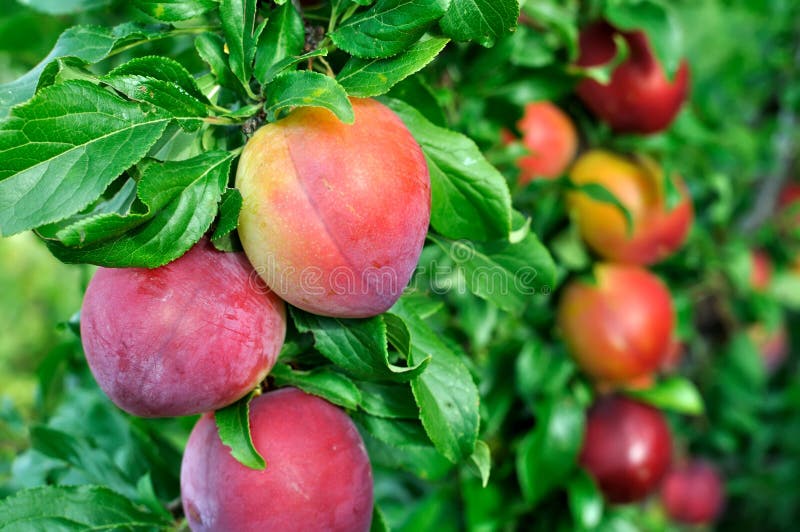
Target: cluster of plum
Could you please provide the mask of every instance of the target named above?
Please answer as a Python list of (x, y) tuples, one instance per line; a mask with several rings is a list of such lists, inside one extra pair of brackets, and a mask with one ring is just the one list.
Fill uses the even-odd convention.
[(430, 218), (430, 179), (422, 151), (400, 119), (378, 101), (353, 99), (355, 125), (344, 125), (325, 109), (299, 108), (282, 120), (261, 127), (247, 143), (237, 169), (236, 184), (243, 197), (238, 229), (245, 253), (223, 253), (205, 237), (178, 260), (155, 269), (99, 269), (87, 289), (81, 315), (81, 336), (89, 366), (101, 388), (117, 406), (136, 416), (155, 417), (203, 414), (192, 431), (182, 460), (181, 485), (184, 510), (191, 530), (369, 530), (373, 510), (372, 469), (361, 437), (349, 415), (326, 401), (291, 387), (265, 392), (251, 400), (249, 418), (253, 444), (268, 464), (264, 470), (249, 469), (233, 458), (218, 436), (214, 412), (257, 390), (279, 357), (286, 333), (286, 302), (311, 313), (341, 318), (373, 316), (385, 311), (399, 298), (419, 259)]
[[(592, 148), (575, 159), (579, 140), (571, 118), (551, 102), (530, 103), (517, 126), (529, 153), (517, 160), (522, 185), (534, 179), (555, 178), (568, 171), (571, 184), (566, 195), (567, 208), (584, 241), (599, 258), (589, 276), (572, 279), (561, 292), (556, 319), (571, 356), (584, 373), (593, 380), (599, 395), (587, 414), (586, 433), (580, 457), (581, 464), (591, 474), (609, 503), (628, 503), (640, 500), (661, 487), (664, 506), (671, 518), (684, 523), (705, 523), (713, 521), (723, 506), (723, 486), (719, 475), (711, 465), (700, 459), (683, 458), (672, 465), (673, 446), (669, 426), (663, 414), (655, 408), (625, 396), (619, 390), (651, 385), (655, 374), (673, 365), (682, 348), (674, 337), (675, 315), (670, 291), (656, 275), (645, 268), (674, 254), (686, 239), (693, 220), (693, 207), (686, 185), (678, 175), (665, 175), (656, 162), (642, 155), (627, 156)], [(684, 60), (670, 81), (642, 31), (620, 31), (604, 20), (587, 26), (580, 34), (579, 67), (591, 67), (609, 63), (617, 54), (616, 38), (625, 40), (629, 54), (613, 71), (607, 85), (586, 77), (577, 87), (577, 95), (591, 112), (618, 133), (649, 134), (661, 131), (671, 124), (688, 94), (689, 67)], [(628, 212), (629, 220), (617, 206), (591, 196), (586, 188), (601, 184)], [(669, 190), (675, 191), (674, 200), (668, 201)]]

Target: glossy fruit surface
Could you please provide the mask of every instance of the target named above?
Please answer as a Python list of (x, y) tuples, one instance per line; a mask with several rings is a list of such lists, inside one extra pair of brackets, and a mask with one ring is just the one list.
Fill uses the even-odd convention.
[(521, 170), (519, 182), (523, 185), (538, 177), (545, 178), (556, 178), (563, 174), (575, 156), (578, 140), (574, 124), (568, 115), (552, 103), (545, 101), (526, 104), (524, 114), (517, 124), (517, 129), (523, 134), (522, 141), (530, 153), (518, 159), (517, 163)]
[(81, 336), (88, 363), (99, 385), (117, 406), (135, 415), (147, 417), (178, 416), (200, 413), (224, 407), (248, 393), (265, 377), (274, 364), (283, 343), (286, 328), (284, 303), (261, 282), (243, 253), (222, 253), (203, 239), (179, 259), (156, 269), (124, 268), (99, 268), (87, 288), (81, 313)]
[(689, 84), (689, 68), (686, 60), (681, 63), (672, 81), (668, 79), (661, 65), (655, 56), (646, 35), (642, 31), (625, 32), (619, 31), (605, 21), (598, 21), (582, 29), (579, 40), (580, 52), (577, 64), (582, 67), (591, 67), (607, 64), (617, 56), (617, 47), (613, 37), (618, 34), (626, 41), (629, 55), (613, 72), (609, 83), (604, 85), (590, 78), (584, 78), (577, 87), (577, 93), (591, 111), (618, 133), (654, 133), (666, 129), (674, 119), (687, 96)]
[(693, 207), (687, 190), (681, 178), (674, 177), (673, 182), (683, 198), (675, 205), (668, 208), (664, 179), (660, 168), (647, 158), (633, 160), (602, 150), (593, 150), (581, 156), (575, 163), (570, 173), (570, 180), (577, 185), (600, 185), (613, 195), (627, 210), (633, 220), (631, 232), (624, 214), (616, 205), (593, 198), (587, 192), (578, 190), (568, 193), (567, 200), (570, 211), (578, 225), (582, 236), (592, 249), (603, 258), (617, 262), (646, 265), (661, 261), (676, 252), (685, 242), (693, 220)]
[(650, 376), (664, 364), (672, 343), (674, 324), (674, 313), (671, 295), (659, 278), (645, 269), (635, 266), (599, 262), (594, 268), (594, 279), (575, 279), (566, 286), (560, 300), (557, 319), (570, 353), (583, 371), (595, 380), (608, 384), (624, 384)]
[(599, 398), (588, 412), (585, 438), (579, 462), (595, 480), (607, 500), (612, 503), (627, 503), (640, 500), (656, 489), (670, 466), (672, 447), (670, 431), (663, 414), (653, 407), (619, 396), (607, 396)]
[(397, 300), (416, 267), (430, 220), (430, 181), (426, 162), (421, 149), (401, 120), (387, 107), (372, 99), (352, 99), (356, 122), (351, 125), (344, 124), (328, 111), (317, 107), (298, 108), (285, 118), (260, 128), (245, 146), (237, 171), (236, 184), (243, 197), (239, 233), (244, 249), (257, 271), (278, 295), (295, 306), (320, 315), (340, 317), (368, 317), (384, 312)]
[(264, 470), (251, 469), (237, 462), (220, 440), (213, 415), (207, 413), (195, 425), (185, 450), (181, 470), (181, 490), (184, 511), (192, 531), (297, 531), (324, 530), (334, 532), (363, 532), (369, 530), (373, 511), (373, 484), (371, 468), (362, 440), (353, 422), (343, 411), (324, 400), (293, 388), (285, 388), (256, 397), (250, 404), (250, 424), (254, 446), (267, 462)]
[(672, 469), (667, 475), (663, 483), (661, 499), (668, 516), (675, 521), (687, 524), (709, 524), (713, 522), (723, 509), (725, 499), (723, 482), (717, 470), (710, 463), (700, 460), (693, 460), (688, 463)]

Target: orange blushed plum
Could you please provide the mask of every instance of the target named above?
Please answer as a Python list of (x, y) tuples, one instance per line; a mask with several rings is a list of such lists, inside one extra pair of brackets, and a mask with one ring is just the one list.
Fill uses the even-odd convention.
[(717, 470), (710, 464), (702, 460), (695, 459), (670, 471), (664, 480), (661, 493), (662, 502), (667, 513), (671, 519), (680, 523), (700, 525), (713, 523), (723, 509), (725, 499), (723, 482)]
[(156, 269), (122, 268), (99, 268), (88, 286), (81, 313), (81, 336), (88, 363), (99, 385), (117, 406), (135, 415), (147, 417), (178, 416), (201, 413), (223, 407), (237, 400), (256, 386), (274, 365), (284, 339), (286, 325), (284, 303), (264, 286), (242, 253), (221, 253), (204, 238), (179, 259)]
[(613, 72), (609, 83), (604, 85), (590, 78), (582, 79), (577, 88), (577, 93), (591, 111), (618, 132), (650, 134), (660, 131), (669, 126), (677, 114), (687, 95), (689, 82), (689, 68), (686, 60), (681, 63), (672, 82), (667, 78), (661, 65), (652, 50), (646, 35), (640, 31), (627, 32), (619, 31), (605, 21), (600, 21), (586, 27), (581, 33), (579, 38), (580, 54), (577, 62), (580, 67), (592, 67), (606, 64), (613, 60), (617, 53), (614, 34), (622, 35), (627, 44), (630, 54)]
[(418, 261), (430, 219), (430, 178), (422, 150), (397, 115), (385, 106), (372, 99), (352, 99), (356, 123), (345, 125), (327, 110), (311, 107), (297, 109), (284, 119), (260, 128), (245, 146), (237, 172), (236, 184), (243, 196), (239, 234), (248, 257), (269, 286), (286, 301), (300, 308), (320, 315), (355, 318), (373, 316), (386, 310), (395, 302), (410, 279)]
[(640, 267), (620, 264), (600, 263), (594, 266), (594, 282), (578, 278), (564, 288), (558, 310), (558, 322), (570, 352), (581, 369), (596, 381), (609, 385), (627, 384), (648, 377), (663, 366), (673, 341), (674, 313), (670, 292), (655, 275)]
[(359, 532), (369, 530), (373, 507), (373, 484), (371, 468), (362, 440), (354, 424), (345, 413), (324, 400), (292, 388), (284, 388), (255, 398), (250, 405), (250, 421), (253, 443), (267, 463), (265, 470), (250, 469), (235, 460), (219, 438), (212, 413), (203, 416), (192, 431), (184, 454), (181, 471), (181, 491), (185, 514), (192, 531), (279, 531), (283, 532), (321, 530), (332, 532)]
[(619, 396), (607, 396), (598, 399), (588, 412), (585, 437), (580, 456), (580, 463), (595, 480), (607, 500), (612, 503), (629, 503), (642, 499), (657, 488), (670, 466), (672, 445), (669, 427), (662, 413), (653, 407)]
[(602, 150), (593, 150), (578, 158), (570, 173), (570, 180), (577, 185), (596, 184), (602, 186), (609, 191), (626, 207), (633, 221), (633, 231), (629, 234), (626, 218), (615, 205), (593, 199), (587, 193), (579, 191), (570, 192), (567, 197), (569, 208), (578, 224), (583, 238), (596, 253), (609, 260), (634, 264), (647, 265), (661, 261), (679, 249), (685, 240), (693, 220), (692, 204), (683, 181), (676, 176), (673, 181), (682, 195), (682, 200), (671, 209), (667, 208), (662, 171), (653, 162), (645, 158), (636, 161)]
[(537, 177), (550, 178), (555, 178), (563, 174), (575, 155), (577, 148), (577, 135), (573, 122), (561, 109), (549, 102), (544, 101), (526, 104), (522, 118), (517, 124), (517, 128), (523, 136), (522, 141), (525, 146), (531, 153), (519, 158), (517, 163), (521, 171), (519, 184), (524, 185)]

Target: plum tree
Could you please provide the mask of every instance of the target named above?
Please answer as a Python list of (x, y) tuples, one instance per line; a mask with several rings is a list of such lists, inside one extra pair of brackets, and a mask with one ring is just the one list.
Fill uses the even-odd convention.
[(563, 174), (575, 156), (578, 141), (576, 129), (570, 117), (552, 103), (547, 101), (529, 103), (525, 106), (523, 116), (517, 123), (517, 129), (522, 135), (522, 142), (530, 153), (519, 158), (517, 163), (521, 171), (519, 181), (521, 185), (525, 185), (536, 177), (555, 178)]
[(267, 463), (265, 470), (250, 469), (233, 458), (218, 436), (213, 414), (205, 414), (194, 427), (185, 450), (181, 470), (181, 488), (184, 511), (191, 529), (196, 532), (225, 530), (254, 531), (272, 530), (291, 531), (317, 530), (352, 532), (369, 531), (373, 507), (373, 485), (371, 467), (361, 438), (354, 424), (344, 412), (322, 399), (293, 388), (285, 388), (253, 398), (250, 407), (250, 425), (254, 445)]
[(596, 253), (609, 260), (644, 265), (655, 263), (671, 255), (684, 243), (693, 219), (692, 203), (685, 186), (678, 176), (672, 178), (682, 197), (680, 202), (672, 208), (668, 208), (664, 180), (661, 169), (649, 159), (641, 158), (636, 161), (602, 150), (592, 150), (581, 156), (575, 163), (570, 173), (570, 180), (577, 185), (595, 184), (603, 186), (614, 195), (630, 214), (633, 225), (630, 231), (624, 213), (615, 205), (594, 199), (586, 191), (576, 190), (567, 194), (568, 206), (579, 227), (582, 237)]
[(260, 282), (243, 253), (224, 253), (218, 251), (205, 238), (179, 259), (156, 269), (124, 268), (99, 268), (87, 289), (81, 313), (81, 336), (88, 363), (99, 385), (117, 406), (135, 415), (150, 417), (190, 415), (221, 408), (242, 397), (262, 380), (273, 366), (283, 343), (286, 328), (284, 303)]
[(580, 52), (577, 64), (582, 67), (591, 67), (606, 64), (613, 60), (617, 53), (617, 46), (613, 39), (616, 34), (622, 36), (627, 44), (629, 56), (613, 70), (609, 84), (602, 84), (588, 77), (583, 79), (577, 87), (577, 94), (592, 112), (618, 132), (635, 133), (655, 133), (669, 126), (677, 114), (687, 95), (689, 80), (689, 67), (685, 60), (681, 63), (672, 82), (668, 79), (660, 63), (654, 55), (646, 35), (641, 31), (621, 32), (605, 21), (597, 21), (582, 30), (579, 39)]
[(663, 414), (653, 407), (619, 396), (606, 396), (598, 399), (588, 412), (585, 437), (580, 456), (580, 463), (595, 480), (607, 500), (612, 503), (626, 503), (639, 500), (657, 488), (670, 465), (672, 445), (670, 431)]
[(661, 492), (661, 500), (667, 514), (672, 520), (686, 524), (710, 524), (717, 518), (723, 508), (725, 499), (723, 482), (716, 468), (704, 460), (694, 459), (686, 463), (673, 468), (667, 475), (664, 480)]
[(408, 282), (418, 261), (430, 219), (430, 179), (425, 159), (420, 147), (402, 122), (389, 108), (372, 99), (352, 99), (356, 123), (345, 125), (326, 109), (313, 107), (299, 108), (283, 119), (260, 128), (245, 146), (237, 172), (236, 184), (243, 196), (239, 233), (245, 251), (258, 272), (276, 293), (295, 306), (320, 315), (339, 317), (369, 317), (385, 311), (395, 302)]
[(620, 264), (599, 263), (594, 266), (594, 282), (586, 279), (575, 279), (565, 287), (559, 304), (557, 320), (571, 354), (583, 371), (597, 381), (608, 384), (626, 384), (649, 376), (663, 365), (672, 343), (674, 323), (674, 313), (670, 292), (655, 275), (640, 267)]

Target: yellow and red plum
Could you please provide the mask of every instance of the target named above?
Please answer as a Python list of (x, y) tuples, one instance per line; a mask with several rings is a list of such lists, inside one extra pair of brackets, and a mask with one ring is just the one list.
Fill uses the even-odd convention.
[(605, 259), (633, 264), (648, 265), (665, 259), (682, 246), (690, 229), (693, 219), (692, 203), (683, 181), (676, 176), (673, 181), (681, 195), (681, 201), (671, 209), (667, 207), (665, 187), (661, 169), (648, 159), (644, 158), (634, 161), (603, 150), (593, 150), (578, 158), (570, 173), (570, 180), (577, 185), (599, 184), (613, 194), (628, 211), (632, 219), (632, 231), (630, 231), (625, 216), (617, 206), (594, 199), (584, 191), (576, 190), (567, 195), (568, 206), (579, 227), (582, 237), (593, 250)]
[(416, 267), (430, 220), (430, 177), (422, 150), (398, 116), (381, 103), (371, 99), (352, 99), (355, 121), (352, 125), (344, 124), (328, 111), (314, 107), (298, 108), (283, 119), (260, 128), (245, 146), (237, 171), (236, 184), (243, 197), (239, 233), (245, 251), (258, 272), (275, 292), (292, 305), (319, 315), (352, 318), (367, 317), (383, 313), (397, 300)]
[(179, 416), (201, 413), (224, 407), (248, 393), (265, 377), (274, 364), (283, 343), (286, 328), (284, 303), (259, 280), (243, 253), (220, 253), (204, 238), (179, 259), (156, 269), (124, 268), (99, 268), (88, 286), (81, 313), (81, 338), (90, 368), (100, 386), (116, 405), (132, 414), (145, 417)]
[(558, 322), (571, 355), (582, 370), (596, 381), (608, 385), (625, 385), (650, 376), (662, 367), (673, 343), (674, 311), (670, 293), (658, 277), (641, 267), (619, 264), (599, 263), (594, 266), (594, 280), (575, 279), (565, 287), (558, 308)]
[(184, 454), (181, 471), (181, 488), (184, 511), (192, 531), (296, 531), (323, 530), (333, 532), (361, 532), (369, 530), (373, 508), (373, 484), (371, 468), (363, 442), (354, 424), (344, 412), (326, 401), (293, 388), (284, 388), (255, 398), (250, 404), (250, 422), (253, 444), (266, 461), (265, 470), (250, 469), (235, 460), (219, 438), (213, 415), (208, 413), (198, 421), (191, 434)]
[(629, 503), (642, 499), (657, 488), (668, 469), (671, 461), (672, 442), (669, 427), (662, 413), (653, 407), (619, 396), (607, 396), (599, 398), (588, 412), (585, 437), (580, 456), (580, 463), (596, 481), (606, 500), (612, 503)]

